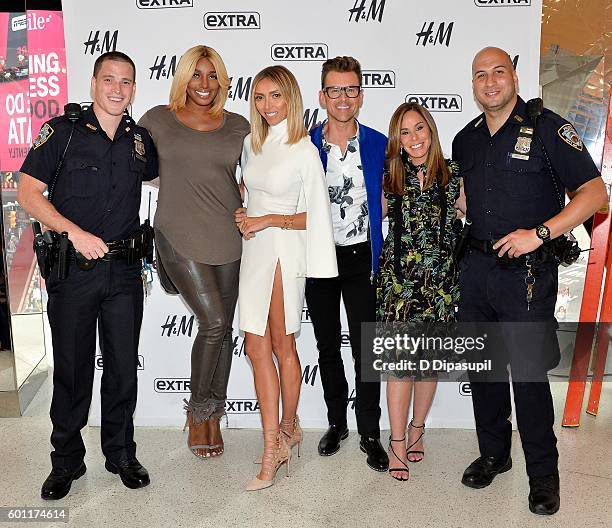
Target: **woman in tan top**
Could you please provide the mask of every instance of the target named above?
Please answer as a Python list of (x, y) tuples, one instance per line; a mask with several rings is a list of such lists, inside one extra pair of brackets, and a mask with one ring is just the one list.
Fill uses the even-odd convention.
[(191, 48), (181, 57), (171, 87), (169, 105), (151, 108), (138, 123), (149, 130), (159, 154), (159, 193), (154, 225), (157, 248), (166, 272), (197, 319), (198, 332), (192, 347), (191, 364), (191, 396), (186, 406), (189, 429), (188, 446), (195, 456), (204, 458), (223, 454), (223, 445), (219, 421), (225, 410), (225, 401), (232, 356), (232, 324), (238, 292), (238, 277), (241, 253), (241, 237), (234, 223), (233, 213), (242, 203), (235, 174), (240, 158), (244, 138), (250, 131), (248, 121), (241, 116), (224, 110), (230, 82), (222, 59), (214, 49), (200, 45)]

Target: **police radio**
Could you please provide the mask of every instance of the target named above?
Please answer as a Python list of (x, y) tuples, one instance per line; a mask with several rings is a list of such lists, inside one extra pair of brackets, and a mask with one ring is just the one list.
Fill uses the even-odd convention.
[[(33, 221), (32, 226), (34, 237), (33, 248), (36, 255), (40, 271), (41, 277), (46, 280), (49, 276), (52, 268), (58, 256), (58, 252), (53, 250), (57, 240), (57, 234), (49, 231), (42, 232), (41, 224), (37, 221)], [(64, 149), (56, 168), (51, 184), (48, 186), (49, 190), (47, 198), (52, 203), (55, 186), (63, 165), (64, 160), (74, 132), (75, 125), (80, 118), (81, 112), (81, 106), (76, 103), (69, 103), (64, 106), (64, 115), (72, 125), (68, 141)], [(66, 260), (68, 257), (67, 251), (59, 251), (61, 266), (59, 278), (64, 279), (67, 275), (67, 267)], [(67, 235), (62, 234), (60, 242), (62, 247), (60, 249), (67, 244)], [(62, 241), (65, 237), (66, 241)]]
[[(556, 192), (561, 211), (565, 206), (565, 200), (559, 189), (555, 172), (545, 147), (544, 143), (537, 132), (537, 119), (542, 114), (544, 109), (542, 98), (535, 98), (527, 101), (527, 114), (533, 125), (534, 135), (537, 139), (545, 158), (548, 169), (551, 176), (554, 188)], [(575, 237), (571, 232), (560, 235), (549, 243), (557, 262), (565, 267), (569, 266), (577, 261), (580, 255), (581, 250)]]

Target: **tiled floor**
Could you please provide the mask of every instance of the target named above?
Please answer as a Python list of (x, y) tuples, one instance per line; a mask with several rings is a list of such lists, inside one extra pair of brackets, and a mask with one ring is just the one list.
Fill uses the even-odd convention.
[[(22, 419), (0, 419), (0, 506), (64, 506), (69, 508), (70, 526), (85, 527), (271, 527), (445, 527), (603, 527), (612, 527), (612, 383), (605, 384), (599, 417), (583, 415), (581, 427), (574, 429), (555, 428), (559, 439), (562, 507), (555, 516), (544, 518), (530, 514), (527, 505), (528, 484), (517, 432), (512, 453), (515, 465), (511, 471), (497, 477), (490, 487), (479, 491), (467, 488), (459, 483), (463, 468), (478, 455), (474, 431), (434, 429), (426, 431), (426, 461), (412, 466), (410, 481), (403, 483), (394, 481), (387, 474), (374, 472), (366, 467), (364, 456), (359, 450), (357, 433), (352, 433), (338, 454), (324, 459), (316, 454), (316, 445), (321, 431), (307, 431), (301, 458), (292, 461), (290, 478), (278, 475), (275, 486), (263, 491), (250, 493), (243, 491), (245, 484), (257, 471), (253, 461), (261, 449), (261, 434), (254, 430), (225, 430), (226, 452), (219, 460), (197, 460), (185, 447), (186, 434), (175, 428), (137, 428), (138, 457), (151, 472), (152, 483), (149, 487), (134, 491), (124, 488), (117, 477), (105, 471), (101, 454), (98, 428), (85, 428), (84, 435), (89, 451), (86, 457), (88, 473), (75, 483), (69, 497), (54, 503), (46, 503), (39, 498), (40, 485), (50, 469), (48, 453), (50, 426), (48, 415), (50, 387), (47, 381)], [(562, 412), (566, 383), (552, 383), (558, 418)]]

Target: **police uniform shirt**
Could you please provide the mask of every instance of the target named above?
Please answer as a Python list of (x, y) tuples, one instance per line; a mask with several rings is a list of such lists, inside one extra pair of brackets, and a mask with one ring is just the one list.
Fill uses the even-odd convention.
[[(75, 127), (51, 201), (59, 213), (83, 229), (106, 241), (125, 239), (140, 226), (139, 213), (141, 194), (141, 182), (157, 178), (157, 154), (153, 143), (146, 129), (136, 125), (129, 115), (123, 115), (112, 142), (100, 125), (92, 106), (82, 113)], [(48, 185), (52, 182), (60, 159), (68, 142), (72, 124), (63, 115), (44, 123), (20, 170)]]
[(531, 229), (555, 216), (560, 210), (559, 196), (565, 201), (565, 190), (573, 191), (600, 174), (586, 148), (571, 124), (557, 114), (545, 109), (537, 120), (537, 134), (544, 144), (556, 177), (557, 191), (539, 139), (535, 137), (533, 126), (528, 117), (526, 103), (519, 97), (515, 107), (506, 123), (491, 137), (484, 114), (475, 119), (457, 134), (453, 142), (453, 159), (460, 163), (460, 175), (464, 181), (468, 216), (472, 222), (470, 233), (472, 237), (482, 240), (496, 240), (518, 229)]

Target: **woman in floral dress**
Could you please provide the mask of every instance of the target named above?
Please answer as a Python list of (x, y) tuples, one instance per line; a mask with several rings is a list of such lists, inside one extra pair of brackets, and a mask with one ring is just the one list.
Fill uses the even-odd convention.
[[(382, 250), (377, 281), (377, 323), (451, 322), (455, 320), (455, 312), (458, 299), (458, 277), (453, 257), (456, 235), (453, 228), (457, 208), (465, 213), (457, 163), (444, 159), (435, 123), (429, 112), (417, 103), (403, 103), (394, 113), (390, 122), (387, 152), (387, 172), (383, 185), (389, 220), (389, 231)], [(387, 398), (391, 429), (389, 451), (391, 476), (398, 480), (408, 480), (408, 467), (405, 461), (420, 462), (424, 455), (422, 440), (425, 428), (425, 420), (432, 403), (437, 383), (435, 372), (417, 370), (404, 377), (397, 373), (389, 377), (387, 385)], [(407, 442), (405, 433), (410, 403), (413, 398), (413, 417), (409, 424)]]

